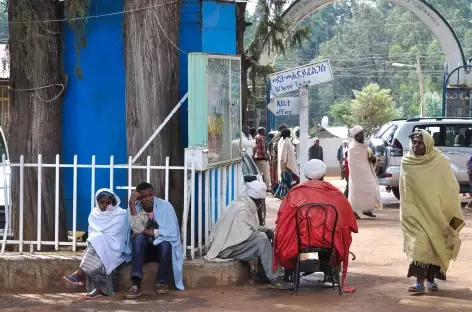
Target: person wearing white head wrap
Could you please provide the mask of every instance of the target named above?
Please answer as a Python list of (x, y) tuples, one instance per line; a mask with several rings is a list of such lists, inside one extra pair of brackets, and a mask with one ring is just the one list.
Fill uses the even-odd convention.
[(348, 198), (358, 218), (362, 214), (371, 217), (377, 217), (373, 212), (374, 209), (382, 209), (382, 201), (374, 166), (376, 159), (369, 147), (368, 143), (364, 143), (364, 131), (361, 126), (357, 125), (351, 129), (351, 135), (355, 138), (349, 145), (348, 153), (349, 173), (349, 189)]
[(247, 195), (253, 199), (265, 199), (267, 189), (266, 184), (258, 180), (256, 180), (251, 182), (245, 183), (245, 191)]
[(128, 222), (128, 212), (120, 207), (120, 198), (109, 189), (100, 189), (95, 193), (96, 207), (92, 209), (88, 219), (89, 226), (88, 231), (87, 247), (80, 265), (74, 273), (65, 276), (62, 278), (74, 285), (80, 286), (85, 284), (87, 291), (86, 299), (92, 299), (104, 296), (109, 296), (114, 295), (113, 274), (117, 274), (116, 270), (120, 264), (127, 261), (127, 257), (122, 251), (122, 247), (129, 237), (129, 232), (124, 231)]
[(354, 126), (351, 130), (351, 136), (354, 137), (358, 134), (363, 131), (363, 128), (359, 125)]
[(313, 159), (309, 161), (304, 165), (304, 169), (305, 177), (310, 180), (322, 180), (326, 173), (326, 166), (324, 162), (320, 160), (316, 159)]
[(256, 181), (245, 183), (245, 191), (230, 203), (218, 220), (211, 232), (209, 241), (210, 247), (205, 259), (209, 261), (224, 261), (221, 259), (232, 259), (240, 261), (250, 261), (259, 258), (263, 268), (263, 272), (272, 286), (278, 289), (286, 290), (293, 289), (293, 284), (283, 281), (284, 272), (280, 265), (276, 265), (276, 271), (273, 270), (273, 250), (271, 241), (273, 240), (274, 232), (266, 227), (259, 225), (257, 214), (258, 209), (266, 195), (266, 186), (262, 181)]

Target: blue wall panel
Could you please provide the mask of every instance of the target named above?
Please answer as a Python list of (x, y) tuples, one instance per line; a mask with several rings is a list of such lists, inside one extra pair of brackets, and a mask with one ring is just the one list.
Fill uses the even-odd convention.
[[(187, 53), (192, 52), (202, 52), (201, 4), (201, 0), (183, 0), (182, 3), (180, 13), (180, 23), (179, 46), (182, 51), (180, 53), (180, 97), (183, 97), (188, 90), (188, 57)], [(188, 145), (188, 103), (186, 100), (179, 110), (180, 130), (180, 137), (182, 146), (187, 147)]]
[[(62, 163), (73, 163), (73, 156), (78, 154), (78, 162), (84, 164), (90, 164), (92, 155), (96, 155), (96, 164), (109, 164), (110, 155), (114, 155), (116, 164), (127, 164), (126, 119), (125, 94), (125, 81), (123, 31), (123, 15), (116, 15), (110, 17), (87, 20), (86, 29), (87, 47), (80, 50), (80, 67), (83, 72), (83, 77), (79, 80), (75, 72), (75, 68), (78, 64), (73, 31), (67, 23), (63, 24), (64, 38), (64, 70), (68, 77), (68, 83), (63, 104), (63, 148)], [(78, 169), (78, 230), (87, 230), (87, 218), (90, 211), (91, 191), (91, 169)], [(72, 193), (73, 173), (72, 169), (66, 169), (62, 175), (68, 228), (72, 229)], [(101, 0), (92, 0), (90, 14), (95, 15), (123, 11), (123, 1), (115, 0), (105, 2)], [(105, 169), (96, 169), (96, 189), (109, 186), (109, 171)], [(125, 169), (114, 170), (114, 185), (127, 185), (127, 173)], [(126, 203), (126, 192), (119, 192), (122, 202)]]

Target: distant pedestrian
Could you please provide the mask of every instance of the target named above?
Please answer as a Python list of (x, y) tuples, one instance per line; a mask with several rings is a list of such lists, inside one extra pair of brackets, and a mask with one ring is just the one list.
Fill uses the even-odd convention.
[(250, 131), (250, 127), (246, 125), (245, 125), (242, 130), (241, 141), (241, 149), (245, 149), (248, 155), (252, 158), (253, 156), (253, 149), (255, 145), (254, 139), (252, 135), (251, 137)]
[(265, 132), (265, 128), (261, 127), (257, 130), (257, 134), (255, 137), (255, 144), (254, 159), (257, 166), (261, 175), (262, 175), (263, 179), (266, 184), (268, 190), (270, 191), (271, 187), (269, 165), (267, 157), (267, 145)]
[(281, 138), (281, 134), (282, 130), (286, 129), (289, 127), (287, 125), (283, 124), (278, 128), (278, 130), (274, 135), (270, 143), (271, 149), (270, 147), (271, 163), (271, 177), (272, 189), (273, 193), (275, 193), (278, 187), (279, 176), (278, 175), (278, 143)]
[[(472, 197), (472, 154), (466, 164), (467, 166), (467, 171), (469, 179), (470, 190), (470, 194)], [(472, 198), (467, 205), (465, 207), (466, 210), (472, 210)]]
[(256, 128), (252, 127), (250, 129), (250, 134), (254, 139), (257, 134), (257, 132)]
[(281, 131), (282, 139), (278, 143), (278, 167), (279, 185), (275, 195), (275, 197), (283, 199), (289, 190), (291, 189), (294, 178), (298, 181), (299, 179), (299, 174), (298, 167), (296, 163), (294, 148), (290, 138), (291, 134), (290, 130), (288, 128)]
[(410, 263), (407, 277), (416, 276), (416, 283), (407, 291), (417, 293), (425, 293), (425, 280), (428, 291), (439, 291), (438, 286), (435, 282), (435, 278), (445, 280), (450, 261), (456, 259), (461, 243), (458, 232), (465, 226), (459, 193), (459, 186), (449, 160), (440, 150), (434, 147), (434, 139), (426, 130), (416, 130), (410, 136), (410, 152), (402, 158), (400, 176), (400, 218), (404, 241), (404, 250)]
[(345, 177), (345, 173), (343, 164), (344, 164), (345, 153), (347, 152), (348, 148), (349, 141), (348, 140), (344, 140), (342, 145), (339, 148), (337, 154), (337, 159), (340, 165), (341, 173), (341, 179), (342, 181)]
[(316, 137), (314, 140), (314, 144), (309, 148), (309, 160), (316, 159), (323, 161), (323, 149), (321, 145), (320, 144), (320, 139)]
[(378, 181), (373, 166), (377, 159), (372, 155), (368, 145), (365, 141), (363, 128), (358, 125), (351, 130), (351, 134), (354, 138), (349, 145), (348, 155), (349, 169), (349, 200), (354, 210), (358, 215), (362, 214), (369, 217), (377, 217), (373, 212), (374, 209), (382, 209), (382, 201), (378, 184)]

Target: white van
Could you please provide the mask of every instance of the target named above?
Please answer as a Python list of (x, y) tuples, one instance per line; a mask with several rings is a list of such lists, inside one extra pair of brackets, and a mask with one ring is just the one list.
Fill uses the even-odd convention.
[(468, 160), (472, 154), (472, 118), (411, 118), (407, 120), (395, 120), (383, 126), (376, 135), (370, 138), (369, 144), (377, 157), (381, 160), (378, 172), (379, 184), (386, 186), (387, 191), (391, 191), (398, 200), (400, 198), (399, 189), (399, 179), (401, 159), (409, 150), (409, 136), (414, 130), (421, 129), (428, 131), (434, 139), (435, 146), (443, 152), (445, 156), (449, 158), (458, 183), (460, 184), (460, 193), (469, 193), (470, 188), (466, 165)]

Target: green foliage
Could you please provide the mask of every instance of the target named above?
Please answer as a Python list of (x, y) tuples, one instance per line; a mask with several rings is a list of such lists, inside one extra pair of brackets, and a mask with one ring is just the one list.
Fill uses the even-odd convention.
[(442, 115), (442, 98), (437, 92), (431, 93), (433, 92), (429, 92), (425, 94), (425, 103), (427, 115), (429, 117), (441, 117)]
[(397, 117), (397, 113), (395, 109), (394, 101), (391, 95), (391, 90), (387, 89), (381, 89), (378, 84), (369, 84), (360, 91), (354, 90), (353, 91), (355, 99), (351, 101), (350, 109), (351, 113), (349, 117), (351, 124), (358, 124), (362, 126), (367, 133), (371, 133), (385, 123)]
[(350, 128), (352, 122), (351, 109), (351, 101), (349, 100), (345, 100), (331, 106), (330, 111), (331, 116), (334, 120), (335, 124), (345, 125)]
[[(445, 57), (441, 47), (431, 31), (413, 14), (396, 5), (381, 0), (375, 1), (345, 0), (338, 3), (326, 6), (308, 17), (301, 23), (302, 27), (310, 25), (310, 33), (300, 48), (287, 50), (285, 59), (278, 58), (276, 65), (278, 71), (309, 63), (314, 60), (329, 59), (333, 70), (334, 80), (330, 83), (309, 88), (310, 120), (319, 119), (325, 115), (331, 114), (337, 123), (344, 123), (341, 118), (335, 116), (345, 100), (353, 98), (353, 90), (359, 90), (371, 83), (376, 83), (383, 89), (390, 89), (398, 116), (403, 118), (419, 116), (420, 97), (418, 76), (416, 70), (408, 67), (396, 68), (391, 65), (395, 62), (412, 65), (416, 64), (416, 55), (419, 53), (422, 72), (425, 78), (425, 92), (442, 94), (442, 82)], [(453, 6), (449, 0), (428, 0), (451, 24), (462, 45), (466, 58), (472, 57), (472, 13), (472, 6), (469, 0), (455, 0)], [(450, 68), (455, 66), (451, 63)]]

